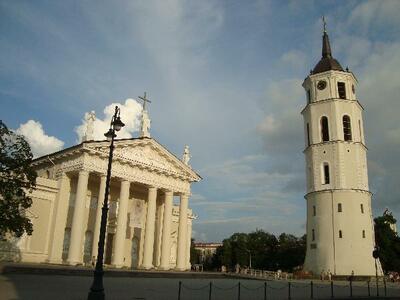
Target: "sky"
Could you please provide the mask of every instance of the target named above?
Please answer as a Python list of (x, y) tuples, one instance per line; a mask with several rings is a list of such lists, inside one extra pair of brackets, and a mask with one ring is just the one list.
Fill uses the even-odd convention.
[(96, 112), (95, 136), (101, 138), (107, 127), (115, 104), (120, 103), (122, 119), (127, 125), (118, 137), (137, 137), (141, 108), (136, 99), (146, 91), (152, 103), (148, 105), (152, 136), (180, 158), (185, 145), (189, 145), (192, 157), (190, 164), (204, 179), (193, 185), (189, 204), (197, 216), (193, 226), (193, 237), (199, 241), (220, 241), (236, 232), (249, 232), (260, 229), (276, 234), (284, 232), (299, 236), (304, 234), (306, 221), (304, 140), (303, 121), (300, 113), (307, 101), (301, 83), (321, 57), (322, 27), (321, 15), (325, 16), (333, 54), (344, 68), (348, 66), (358, 79), (357, 97), (365, 109), (364, 120), (367, 147), (370, 189), (373, 193), (373, 214), (378, 217), (387, 207), (400, 219), (400, 126), (399, 122), (400, 104), (400, 1), (211, 1), (148, 0), (144, 1), (16, 1), (0, 0), (0, 117), (9, 127), (26, 136), (35, 155), (46, 154), (79, 143), (85, 128), (85, 113)]

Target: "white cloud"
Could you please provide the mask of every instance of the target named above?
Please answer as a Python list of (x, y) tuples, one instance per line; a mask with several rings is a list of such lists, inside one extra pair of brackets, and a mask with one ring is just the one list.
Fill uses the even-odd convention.
[(349, 16), (347, 26), (349, 29), (355, 26), (361, 26), (362, 31), (366, 32), (371, 29), (375, 27), (382, 27), (391, 25), (398, 26), (400, 23), (400, 2), (396, 0), (379, 1), (374, 0), (370, 1), (361, 2), (358, 6), (356, 6)]
[[(126, 124), (118, 133), (118, 138), (131, 138), (134, 132), (139, 130), (140, 126), (140, 119), (142, 111), (142, 107), (136, 100), (132, 99), (127, 99), (124, 104), (118, 103), (113, 103), (105, 107), (103, 111), (104, 116), (101, 120), (97, 115), (94, 124), (94, 140), (105, 140), (104, 134), (108, 131), (110, 127), (110, 123), (111, 119), (114, 114), (116, 105), (120, 108), (121, 114), (121, 120)], [(89, 113), (85, 113), (85, 116), (80, 125), (74, 129), (77, 134), (78, 136), (78, 142), (81, 142), (83, 137), (85, 134), (87, 126), (86, 118)]]
[(303, 51), (295, 50), (290, 50), (282, 55), (280, 59), (281, 59), (281, 61), (291, 67), (300, 68), (305, 69), (306, 59), (305, 53), (301, 52)]
[(61, 150), (64, 145), (64, 142), (53, 136), (46, 135), (40, 122), (32, 120), (30, 120), (25, 123), (20, 125), (16, 132), (17, 133), (23, 135), (28, 142), (31, 147), (32, 152), (35, 158), (36, 157), (40, 156)]

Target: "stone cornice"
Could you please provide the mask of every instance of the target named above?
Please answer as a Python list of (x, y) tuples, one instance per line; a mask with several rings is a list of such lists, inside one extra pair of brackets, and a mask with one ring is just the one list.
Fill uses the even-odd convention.
[(345, 99), (337, 98), (329, 98), (327, 99), (321, 100), (309, 103), (302, 109), (301, 114), (302, 114), (312, 106), (314, 106), (320, 104), (332, 102), (336, 102), (351, 103), (349, 104), (353, 103), (357, 104), (361, 110), (364, 110), (364, 108), (358, 100)]

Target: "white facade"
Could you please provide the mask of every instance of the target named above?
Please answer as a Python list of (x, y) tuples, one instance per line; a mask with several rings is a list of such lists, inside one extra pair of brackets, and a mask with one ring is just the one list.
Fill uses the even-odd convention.
[(307, 252), (304, 266), (305, 270), (318, 274), (329, 271), (336, 275), (349, 275), (353, 272), (357, 275), (375, 275), (375, 264), (372, 254), (374, 247), (374, 232), (371, 205), (371, 195), (368, 184), (367, 162), (362, 113), (363, 109), (356, 96), (357, 80), (351, 72), (343, 70), (336, 60), (332, 58), (327, 34), (324, 32), (323, 49), (323, 57), (314, 70), (304, 81), (303, 86), (306, 91), (308, 102), (302, 113), (304, 119), (307, 192), (305, 196), (307, 204)]
[[(186, 270), (190, 269), (190, 242), (194, 215), (188, 206), (191, 182), (199, 181), (200, 177), (189, 167), (152, 138), (143, 137), (115, 141), (114, 157), (112, 168), (104, 258), (105, 264), (116, 267), (167, 270), (171, 269)], [(43, 262), (74, 265), (90, 265), (97, 255), (100, 226), (101, 210), (104, 198), (109, 148), (109, 141), (86, 141), (80, 144), (33, 160), (33, 166), (38, 173), (37, 188), (31, 195), (33, 203), (28, 212), (33, 224), (33, 234), (17, 240), (0, 242), (0, 259), (30, 262)], [(174, 206), (174, 197), (179, 202)]]

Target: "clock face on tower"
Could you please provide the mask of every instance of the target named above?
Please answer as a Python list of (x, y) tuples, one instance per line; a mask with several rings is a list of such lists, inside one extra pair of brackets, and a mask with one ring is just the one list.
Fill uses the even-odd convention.
[(320, 80), (322, 81), (318, 81), (317, 86), (318, 89), (321, 90), (325, 89), (327, 84), (328, 83), (324, 80)]

